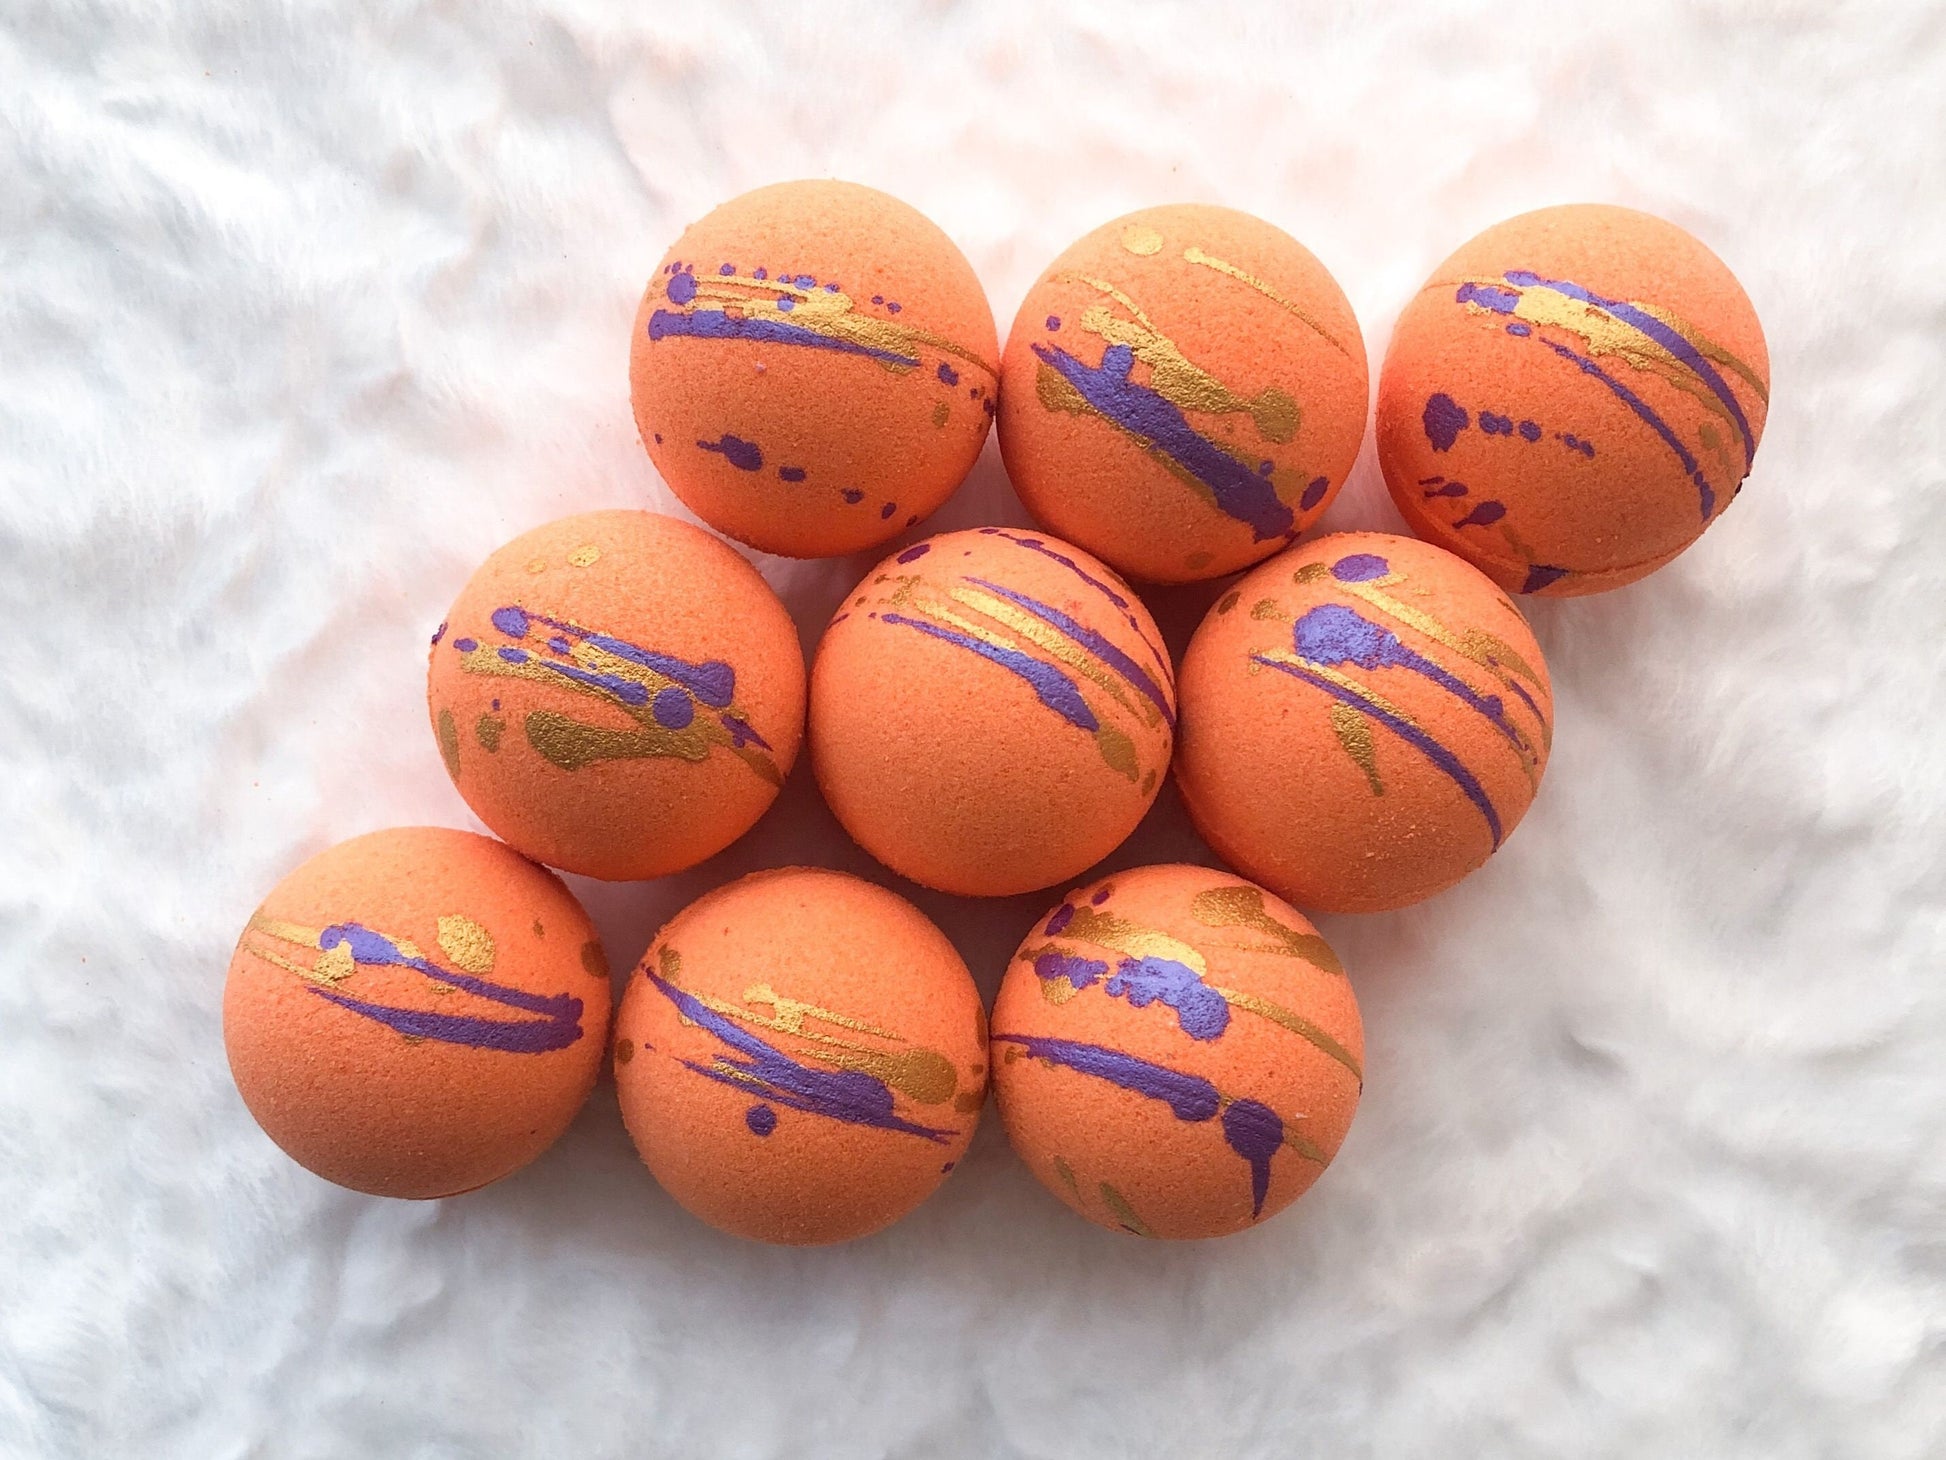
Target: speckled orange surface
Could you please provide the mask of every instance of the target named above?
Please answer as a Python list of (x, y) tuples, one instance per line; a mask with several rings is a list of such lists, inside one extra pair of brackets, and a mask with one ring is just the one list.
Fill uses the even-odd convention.
[(1404, 906), (1450, 886), (1486, 860), (1520, 822), (1539, 785), (1552, 736), (1552, 694), (1541, 652), (1524, 618), (1506, 594), (1454, 555), (1413, 538), (1347, 532), (1321, 538), (1264, 563), (1217, 601), (1194, 636), (1182, 665), (1183, 729), (1176, 771), (1186, 807), (1200, 831), (1226, 861), (1300, 907), (1329, 911), (1373, 911)]
[(276, 884), (252, 916), (231, 959), (223, 1000), (224, 1039), (238, 1091), (264, 1131), (295, 1160), (329, 1181), (375, 1195), (426, 1198), (462, 1193), (505, 1176), (535, 1158), (564, 1131), (593, 1088), (608, 1029), (611, 999), (607, 965), (589, 918), (558, 878), (488, 837), (439, 828), (400, 828), (353, 838), (313, 857)]
[(1093, 230), (1060, 255), (1032, 286), (1013, 323), (1004, 355), (999, 435), (1008, 470), (1023, 502), (1041, 524), (1137, 579), (1172, 582), (1221, 576), (1275, 553), (1317, 519), (1341, 487), (1362, 442), (1368, 406), (1367, 360), (1358, 323), (1342, 290), (1318, 259), (1287, 233), (1245, 212), (1204, 205), (1172, 205), (1134, 212)]
[(1570, 596), (1622, 586), (1660, 567), (1692, 542), (1729, 507), (1750, 469), (1768, 412), (1769, 360), (1764, 334), (1750, 302), (1730, 270), (1700, 241), (1671, 223), (1632, 209), (1593, 204), (1546, 207), (1486, 229), (1447, 259), (1406, 306), (1393, 332), (1381, 376), (1377, 413), (1379, 459), (1392, 496), (1414, 531), (1468, 559), (1509, 591)]
[(713, 527), (765, 551), (798, 557), (830, 556), (872, 548), (929, 515), (951, 495), (977, 458), (996, 407), (999, 348), (989, 304), (970, 264), (946, 235), (915, 209), (877, 190), (837, 181), (796, 181), (765, 186), (733, 198), (687, 228), (651, 276), (636, 317), (629, 356), (635, 421), (650, 456), (678, 497)]
[(836, 1242), (868, 1234), (900, 1218), (933, 1191), (962, 1155), (980, 1116), (988, 1080), (985, 1012), (968, 970), (947, 938), (908, 901), (861, 879), (823, 869), (795, 868), (755, 873), (698, 899), (662, 927), (627, 985), (616, 1027), (615, 1067), (624, 1118), (645, 1162), (661, 1184), (692, 1213), (727, 1232), (771, 1242), (798, 1245)]
[(492, 554), (468, 581), (437, 632), (429, 653), (428, 710), (447, 770), (476, 815), (521, 852), (557, 867), (613, 881), (661, 876), (705, 860), (744, 833), (771, 804), (794, 762), (802, 734), (806, 673), (794, 624), (773, 591), (735, 549), (672, 516), (611, 510), (561, 519), (518, 537)]
[(1113, 572), (1081, 550), (1029, 530), (984, 528), (940, 535), (910, 547), (874, 567), (833, 616), (814, 662), (810, 721), (814, 769), (827, 802), (858, 844), (902, 875), (939, 890), (974, 896), (1004, 895), (1045, 887), (1080, 873), (1119, 844), (1139, 822), (1167, 773), (1173, 742), (1175, 700), (1170, 660), (1146, 608)]
[(991, 1039), (998, 1106), (1013, 1145), (1044, 1186), (1091, 1221), (1150, 1237), (1199, 1238), (1234, 1232), (1276, 1214), (1309, 1188), (1337, 1152), (1355, 1112), (1363, 1082), (1363, 1035), (1356, 999), (1337, 956), (1301, 914), (1255, 885), (1218, 869), (1165, 864), (1121, 872), (1071, 892), (1027, 937), (1010, 962), (996, 1002)]

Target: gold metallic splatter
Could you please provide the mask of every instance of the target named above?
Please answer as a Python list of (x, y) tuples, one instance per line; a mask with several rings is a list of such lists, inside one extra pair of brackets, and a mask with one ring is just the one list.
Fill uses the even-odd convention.
[(591, 939), (584, 942), (579, 953), (580, 963), (584, 970), (591, 975), (604, 978), (609, 975), (610, 967), (603, 947), (599, 940)]
[(1136, 958), (1153, 957), (1182, 963), (1200, 977), (1208, 972), (1207, 962), (1196, 948), (1157, 929), (1145, 927), (1111, 912), (1088, 905), (1078, 905), (1058, 936), (1069, 940), (1089, 943)]
[(956, 1112), (963, 1114), (977, 1113), (983, 1106), (985, 1099), (985, 1089), (983, 1083), (980, 1088), (959, 1093), (954, 1097), (953, 1106)]
[(1239, 268), (1192, 245), (1183, 252), (1183, 259), (1190, 264), (1206, 267), (1246, 284), (1292, 314), (1322, 337), (1342, 354), (1350, 356), (1348, 347), (1297, 303), (1286, 298), (1268, 284)]
[(1334, 701), (1329, 710), (1330, 725), (1340, 746), (1365, 775), (1372, 795), (1383, 796), (1384, 787), (1377, 768), (1375, 745), (1368, 720), (1349, 705)]
[(658, 964), (660, 976), (667, 982), (673, 984), (678, 981), (681, 965), (681, 956), (673, 946), (664, 945), (658, 952)]
[(629, 1064), (634, 1056), (634, 1045), (631, 1040), (623, 1038), (617, 1040), (614, 1052), (614, 1059), (616, 1064), (621, 1065)]
[(1247, 951), (1274, 952), (1300, 958), (1327, 972), (1343, 975), (1344, 968), (1323, 937), (1292, 928), (1273, 917), (1265, 905), (1263, 891), (1255, 886), (1236, 884), (1203, 890), (1191, 900), (1191, 915), (1205, 926), (1214, 928), (1235, 926), (1266, 934), (1274, 941), (1271, 948), (1258, 947)]
[(1053, 1157), (1053, 1166), (1058, 1179), (1073, 1196), (1078, 1205), (1081, 1200), (1077, 1180), (1069, 1163), (1059, 1155)]
[(1236, 607), (1240, 599), (1240, 591), (1232, 590), (1221, 599), (1217, 606), (1217, 614), (1226, 615)]
[(1276, 619), (1281, 611), (1276, 599), (1267, 597), (1259, 600), (1252, 605), (1249, 616), (1254, 620), (1262, 621)]
[(463, 914), (441, 915), (437, 921), (439, 947), (453, 964), (466, 972), (482, 975), (492, 972), (495, 960), (495, 945), (490, 930)]
[(1132, 255), (1147, 257), (1158, 253), (1163, 245), (1163, 237), (1157, 230), (1145, 224), (1131, 223), (1123, 229), (1120, 238), (1121, 247)]
[(567, 555), (566, 562), (575, 567), (584, 568), (592, 566), (600, 559), (601, 551), (597, 544), (590, 542), (577, 547)]
[(532, 932), (537, 939), (544, 939), (545, 935), (545, 930), (541, 921), (537, 918), (532, 925)]
[(941, 400), (935, 403), (932, 413), (932, 422), (935, 428), (942, 428), (946, 426), (950, 418), (950, 407), (946, 401)]
[[(1162, 721), (1162, 711), (1152, 700), (1131, 690), (1122, 676), (1048, 624), (1013, 603), (986, 590), (965, 586), (952, 589), (950, 595), (954, 600), (1002, 624), (1109, 693), (1123, 707), (1152, 728)], [(970, 628), (963, 619), (949, 618), (956, 627)]]
[(531, 575), (537, 575), (546, 571), (547, 563), (545, 557), (538, 557), (529, 561), (525, 566), (525, 571)]
[(1215, 988), (1216, 992), (1232, 1006), (1258, 1015), (1299, 1036), (1350, 1071), (1362, 1083), (1362, 1070), (1358, 1061), (1338, 1040), (1313, 1022), (1273, 1001), (1245, 991)]
[(437, 738), (443, 761), (452, 778), (457, 779), (460, 773), (459, 735), (453, 715), (449, 709), (442, 709), (438, 715), (436, 724)]
[(484, 713), (476, 720), (475, 729), (476, 738), (483, 748), (490, 753), (497, 753), (500, 741), (506, 727), (506, 720), (496, 715)]
[(1099, 1191), (1103, 1201), (1120, 1225), (1136, 1235), (1152, 1239), (1157, 1235), (1136, 1213), (1126, 1198), (1110, 1183), (1104, 1181), (1099, 1184)]

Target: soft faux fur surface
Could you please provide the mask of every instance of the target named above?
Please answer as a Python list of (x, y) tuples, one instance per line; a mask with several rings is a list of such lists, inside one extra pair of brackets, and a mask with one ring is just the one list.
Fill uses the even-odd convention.
[[(1937, 4), (1520, 4), (1177, 6), (648, 4), (13, 0), (0, 7), (0, 1401), (0, 1454), (10, 1457), (934, 1456), (1929, 1457), (1946, 1447), (1946, 195), (1946, 16)], [(624, 374), (629, 319), (649, 269), (685, 221), (747, 186), (802, 174), (850, 176), (908, 198), (963, 244), (1005, 322), (1044, 262), (1116, 212), (1175, 198), (1243, 206), (1297, 233), (1344, 282), (1377, 363), (1397, 308), (1447, 250), (1490, 221), (1543, 202), (1604, 198), (1668, 214), (1737, 269), (1770, 331), (1773, 412), (1748, 490), (1693, 552), (1639, 587), (1533, 609), (1559, 694), (1557, 752), (1534, 812), (1487, 871), (1405, 914), (1324, 921), (1364, 1000), (1370, 1080), (1341, 1160), (1292, 1212), (1247, 1235), (1203, 1246), (1144, 1245), (1071, 1218), (1015, 1163), (993, 1118), (937, 1198), (885, 1235), (832, 1251), (779, 1252), (720, 1238), (679, 1211), (636, 1163), (606, 1085), (563, 1143), (519, 1177), (466, 1198), (416, 1206), (351, 1196), (296, 1169), (256, 1131), (227, 1078), (217, 1012), (228, 949), (257, 898), (293, 863), (331, 841), (388, 822), (468, 824), (423, 718), (424, 641), (472, 565), (511, 534), (569, 510), (672, 503), (634, 437)], [(670, 910), (743, 869), (814, 859), (866, 872), (800, 768), (771, 818), (713, 865), (650, 887), (579, 884), (623, 969)], [(921, 894), (992, 991), (1006, 953), (1055, 894), (977, 905)], [(762, 564), (812, 638), (866, 560)], [(991, 445), (932, 529), (1021, 518)], [(1204, 855), (1169, 796), (1114, 864)], [(1396, 526), (1368, 450), (1327, 526)], [(1210, 592), (1151, 594), (1178, 652)]]

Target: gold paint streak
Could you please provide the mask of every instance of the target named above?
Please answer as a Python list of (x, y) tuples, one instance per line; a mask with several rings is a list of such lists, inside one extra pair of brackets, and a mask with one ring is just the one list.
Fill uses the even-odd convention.
[(1331, 727), (1341, 747), (1365, 775), (1372, 795), (1383, 796), (1384, 787), (1377, 768), (1375, 747), (1370, 725), (1364, 717), (1351, 707), (1335, 701), (1330, 708), (1329, 715)]
[(1052, 1160), (1057, 1177), (1073, 1196), (1078, 1205), (1081, 1200), (1077, 1182), (1072, 1168), (1062, 1156), (1056, 1155)]
[(249, 929), (263, 932), (276, 939), (315, 949), (322, 930), (308, 928), (297, 924), (270, 918), (259, 912), (252, 917), (248, 925)]
[(1098, 1186), (1102, 1200), (1121, 1225), (1136, 1235), (1153, 1239), (1157, 1235), (1136, 1213), (1125, 1197), (1110, 1183), (1104, 1181)]
[(489, 714), (482, 714), (476, 722), (475, 729), (476, 738), (484, 749), (490, 753), (497, 753), (501, 737), (504, 732), (506, 723), (501, 717)]
[(1158, 930), (1141, 926), (1110, 912), (1084, 905), (1075, 908), (1074, 914), (1058, 936), (1067, 940), (1088, 943), (1137, 958), (1155, 957), (1182, 963), (1201, 977), (1208, 972), (1206, 960), (1197, 949)]
[(631, 1040), (624, 1038), (617, 1041), (614, 1052), (614, 1060), (617, 1065), (627, 1065), (632, 1060), (634, 1053), (634, 1046)]
[(1105, 763), (1112, 769), (1132, 782), (1137, 781), (1140, 773), (1139, 756), (1133, 740), (1122, 730), (1104, 723), (1098, 723), (1095, 740)]
[(1424, 728), (1400, 706), (1357, 681), (1336, 670), (1299, 657), (1287, 651), (1267, 651), (1261, 657), (1274, 662), (1290, 664), (1327, 680), (1357, 697), (1360, 701), (1391, 715), (1424, 734)]
[(932, 414), (932, 422), (935, 428), (942, 428), (946, 426), (950, 417), (950, 407), (946, 401), (941, 400), (935, 403)]
[(537, 939), (544, 939), (545, 935), (545, 930), (541, 921), (537, 918), (532, 925), (532, 932)]
[(1296, 317), (1348, 358), (1351, 354), (1346, 345), (1332, 334), (1315, 318), (1295, 302), (1286, 298), (1264, 281), (1252, 276), (1243, 270), (1192, 245), (1183, 252), (1183, 259), (1188, 263), (1209, 268), (1243, 283), (1262, 294)]
[(496, 951), (492, 935), (486, 927), (463, 915), (441, 915), (437, 921), (439, 947), (452, 963), (465, 972), (481, 975), (489, 974), (494, 967)]
[[(1065, 1005), (1081, 991), (1067, 978), (1041, 979), (1036, 976), (1043, 999), (1049, 1004), (1056, 1006)], [(1060, 951), (1051, 944), (1044, 944), (1033, 948), (1022, 948), (1016, 959), (1026, 963), (1031, 967), (1044, 953)]]
[(708, 759), (708, 744), (661, 728), (621, 730), (591, 725), (552, 711), (533, 711), (525, 719), (525, 732), (530, 745), (547, 760), (563, 770), (574, 771), (603, 760), (657, 757), (677, 758), (696, 764)]
[[(759, 280), (739, 275), (696, 277), (693, 299), (715, 307), (725, 307), (745, 319), (772, 319), (863, 348), (903, 356), (917, 356), (922, 345), (964, 360), (997, 381), (997, 369), (967, 348), (929, 331), (860, 313), (850, 295), (818, 288), (805, 289), (783, 280)], [(873, 361), (892, 374), (905, 374), (916, 367), (897, 361)], [(780, 296), (794, 301), (790, 311), (778, 308)], [(675, 305), (674, 312), (691, 314), (695, 310)]]
[(678, 951), (671, 946), (666, 945), (658, 951), (659, 972), (664, 981), (675, 984), (679, 976), (681, 964), (681, 957)]
[(585, 568), (592, 566), (600, 559), (601, 553), (600, 548), (595, 543), (586, 543), (576, 548), (567, 555), (566, 561), (574, 567)]
[(1254, 620), (1261, 621), (1276, 620), (1280, 615), (1280, 607), (1275, 599), (1266, 597), (1253, 604), (1249, 616)]
[(1236, 607), (1240, 599), (1240, 591), (1232, 590), (1224, 596), (1217, 606), (1218, 615), (1226, 615)]
[(1145, 257), (1159, 253), (1163, 244), (1163, 237), (1156, 229), (1143, 224), (1129, 224), (1121, 233), (1120, 240), (1122, 248), (1132, 255)]
[(529, 561), (525, 566), (525, 571), (531, 575), (537, 575), (546, 571), (547, 565), (545, 558), (538, 557)]
[(1306, 1137), (1297, 1132), (1290, 1124), (1286, 1122), (1284, 1143), (1301, 1157), (1322, 1166), (1329, 1165), (1330, 1158), (1322, 1149)]
[(950, 598), (1009, 628), (1108, 692), (1120, 705), (1152, 727), (1161, 722), (1161, 711), (1152, 701), (1133, 692), (1120, 675), (1101, 663), (1093, 654), (1061, 635), (1059, 631), (1004, 598), (975, 587), (950, 589)]
[(1152, 768), (1144, 774), (1140, 787), (1140, 794), (1147, 797), (1155, 790), (1158, 779), (1156, 769)]
[(1191, 915), (1207, 927), (1241, 927), (1269, 935), (1279, 946), (1274, 950), (1254, 949), (1249, 951), (1274, 951), (1308, 961), (1326, 972), (1342, 975), (1344, 970), (1340, 960), (1321, 936), (1291, 928), (1274, 918), (1265, 906), (1263, 890), (1251, 885), (1233, 885), (1204, 890), (1191, 903)]
[(1332, 1036), (1314, 1023), (1272, 1001), (1244, 991), (1216, 988), (1216, 992), (1232, 1006), (1259, 1015), (1297, 1035), (1346, 1068), (1362, 1083), (1362, 1070), (1356, 1058)]
[(918, 1047), (889, 1052), (805, 1028), (807, 1019), (905, 1044), (903, 1036), (850, 1016), (777, 994), (767, 982), (746, 988), (743, 997), (748, 1004), (770, 1006), (772, 1012), (768, 1017), (740, 1005), (693, 992), (692, 996), (712, 1011), (744, 1024), (794, 1036), (814, 1045), (804, 1054), (837, 1068), (868, 1074), (922, 1104), (939, 1105), (952, 1097), (957, 1085), (957, 1072), (949, 1059), (937, 1051)]
[(1051, 411), (1075, 415), (1085, 415), (1093, 412), (1094, 408), (1066, 376), (1043, 362), (1037, 367), (1036, 382), (1036, 395), (1042, 406)]
[(460, 773), (459, 738), (455, 721), (450, 709), (442, 709), (437, 718), (437, 738), (442, 757), (450, 776), (456, 780)]
[(1293, 573), (1293, 581), (1301, 585), (1308, 585), (1319, 581), (1329, 576), (1329, 567), (1322, 562), (1312, 561), (1302, 565)]
[(583, 943), (579, 955), (581, 965), (586, 972), (593, 976), (606, 978), (609, 974), (610, 967), (600, 940), (590, 939)]

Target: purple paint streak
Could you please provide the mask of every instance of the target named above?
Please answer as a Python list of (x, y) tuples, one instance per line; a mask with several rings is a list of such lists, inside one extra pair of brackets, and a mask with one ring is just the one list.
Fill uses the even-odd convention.
[(910, 547), (897, 555), (896, 562), (903, 564), (908, 564), (917, 560), (927, 554), (931, 549), (931, 545), (927, 543), (921, 543)]
[(1176, 719), (1167, 695), (1146, 670), (1100, 633), (1080, 623), (1065, 613), (1028, 596), (989, 580), (969, 577), (970, 582), (1014, 603), (1049, 625), (1123, 676), (1160, 712), (1166, 723), (1173, 727)]
[(506, 1007), (543, 1016), (539, 1019), (501, 1020), (406, 1009), (372, 1003), (321, 985), (310, 985), (310, 991), (327, 1001), (412, 1037), (512, 1053), (542, 1053), (571, 1046), (581, 1037), (582, 1001), (570, 995), (538, 996), (435, 964), (422, 956), (407, 957), (392, 939), (356, 923), (343, 923), (322, 929), (317, 942), (321, 951), (348, 946), (355, 964), (370, 967), (392, 966), (410, 968), (428, 978)]
[(730, 465), (742, 471), (753, 472), (761, 468), (763, 461), (761, 450), (757, 445), (731, 434), (726, 434), (715, 442), (699, 440), (696, 444), (702, 450), (723, 455)]
[(651, 316), (647, 329), (651, 341), (680, 336), (714, 340), (740, 340), (823, 349), (871, 358), (887, 364), (910, 367), (918, 365), (918, 358), (867, 346), (824, 334), (807, 326), (763, 316), (734, 318), (720, 310), (697, 310), (688, 314), (657, 310)]
[(1529, 567), (1527, 575), (1519, 591), (1523, 594), (1536, 593), (1569, 574), (1570, 570), (1565, 568), (1536, 564)]
[(1507, 510), (1504, 504), (1496, 500), (1487, 500), (1476, 503), (1467, 514), (1453, 524), (1455, 529), (1471, 526), (1489, 526), (1505, 517)]
[(1090, 987), (1108, 971), (1106, 962), (1064, 953), (1057, 950), (1049, 950), (1038, 955), (1033, 964), (1034, 973), (1044, 982), (1067, 981), (1076, 992)]
[(1167, 1104), (1178, 1119), (1196, 1124), (1217, 1117), (1222, 1100), (1214, 1084), (1202, 1077), (1183, 1073), (1107, 1047), (1044, 1036), (995, 1033), (989, 1037), (992, 1043), (1015, 1044), (1031, 1055)]
[(780, 466), (778, 472), (781, 480), (794, 483), (805, 480), (807, 473), (806, 468), (799, 466)]
[(646, 968), (643, 975), (688, 1020), (710, 1033), (738, 1056), (718, 1055), (711, 1065), (682, 1059), (685, 1068), (749, 1094), (753, 1090), (768, 1102), (843, 1122), (908, 1134), (943, 1144), (956, 1133), (909, 1122), (896, 1114), (893, 1093), (883, 1081), (861, 1071), (835, 1070), (803, 1065)]
[(1219, 510), (1251, 527), (1256, 542), (1277, 538), (1293, 527), (1294, 513), (1277, 495), (1273, 486), (1192, 427), (1180, 409), (1157, 392), (1129, 379), (1135, 356), (1129, 346), (1117, 343), (1106, 348), (1099, 367), (1088, 367), (1064, 349), (1036, 344), (1030, 348), (1042, 362), (1062, 376), (1093, 409), (1171, 460), (1209, 489)]
[(1329, 488), (1329, 479), (1320, 475), (1308, 483), (1301, 495), (1299, 505), (1301, 510), (1310, 511), (1322, 501)]
[(1386, 559), (1375, 554), (1358, 553), (1348, 555), (1335, 561), (1331, 567), (1332, 576), (1339, 582), (1350, 583), (1371, 581), (1389, 573), (1389, 564)]
[(1450, 395), (1440, 392), (1429, 397), (1422, 413), (1422, 427), (1434, 450), (1441, 452), (1451, 449), (1460, 431), (1466, 429), (1469, 423), (1468, 413), (1456, 403)]
[(1150, 639), (1132, 610), (1129, 600), (1109, 584), (1089, 573), (1072, 558), (1050, 546), (1043, 539), (1016, 535), (1012, 532), (996, 527), (978, 528), (983, 535), (997, 536), (1015, 545), (1049, 558), (1065, 567), (1092, 588), (1107, 598), (1121, 613), (1142, 640), (1159, 666), (1167, 664), (1167, 659)]
[(1253, 1217), (1260, 1216), (1268, 1191), (1271, 1159), (1284, 1143), (1284, 1123), (1278, 1115), (1262, 1103), (1248, 1099), (1237, 1099), (1223, 1111), (1221, 1123), (1225, 1138), (1231, 1149), (1248, 1162), (1252, 1172)]
[(959, 373), (948, 363), (942, 360), (937, 368), (937, 377), (944, 385), (953, 386), (959, 384)]
[(1676, 434), (1650, 406), (1619, 380), (1609, 374), (1593, 360), (1544, 337), (1540, 342), (1603, 384), (1659, 435), (1675, 454), (1699, 492), (1702, 516), (1706, 522), (1713, 513), (1715, 495), (1694, 457)]
[(882, 622), (907, 626), (986, 658), (1015, 674), (1030, 685), (1041, 702), (1077, 728), (1092, 734), (1099, 728), (1099, 722), (1072, 681), (1058, 669), (1017, 650), (1004, 648), (932, 623), (894, 612), (881, 614)]

